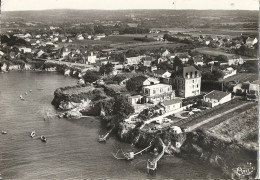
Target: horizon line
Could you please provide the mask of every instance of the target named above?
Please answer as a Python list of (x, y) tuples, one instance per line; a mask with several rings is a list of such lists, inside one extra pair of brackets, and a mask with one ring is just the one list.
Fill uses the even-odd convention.
[(241, 9), (74, 9), (66, 8), (62, 8), (60, 9), (42, 9), (38, 10), (40, 9), (35, 10), (29, 9), (31, 10), (3, 10), (0, 12), (11, 12), (28, 11), (40, 11), (57, 10), (77, 10), (82, 11), (87, 10), (104, 11), (114, 11), (127, 10), (131, 10), (129, 11), (134, 10), (172, 10), (176, 11), (181, 10), (191, 10), (206, 11), (210, 10), (215, 11), (259, 11), (259, 9), (255, 10)]

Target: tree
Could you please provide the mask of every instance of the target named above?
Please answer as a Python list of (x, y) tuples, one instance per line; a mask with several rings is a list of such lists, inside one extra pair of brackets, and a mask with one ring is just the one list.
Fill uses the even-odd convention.
[(147, 78), (144, 76), (137, 76), (135, 77), (134, 77), (130, 79), (126, 82), (126, 87), (128, 91), (133, 92), (133, 91), (136, 92), (140, 92), (142, 88), (143, 84), (143, 83)]
[(221, 78), (225, 75), (224, 74), (221, 70), (217, 69), (214, 69), (212, 72), (213, 76), (217, 79)]
[(134, 109), (130, 103), (128, 102), (126, 97), (122, 96), (116, 96), (115, 98), (114, 109), (114, 113), (117, 114), (129, 116), (130, 115), (133, 113), (134, 113)]
[(216, 56), (215, 60), (221, 62), (227, 62), (227, 57), (223, 55), (219, 55), (217, 56)]
[(103, 75), (107, 74), (108, 75), (112, 73), (113, 71), (114, 65), (110, 63), (106, 63), (108, 64), (102, 65), (101, 66), (99, 70), (99, 72), (102, 76)]
[(87, 82), (92, 83), (98, 80), (100, 77), (99, 73), (96, 71), (87, 71), (83, 77), (86, 83)]
[(178, 56), (175, 56), (173, 63), (174, 68), (175, 67), (179, 66), (177, 67), (182, 67), (183, 66), (182, 62)]
[(126, 76), (124, 75), (117, 75), (113, 77), (113, 81), (115, 81), (119, 84), (121, 82), (125, 79), (126, 79)]

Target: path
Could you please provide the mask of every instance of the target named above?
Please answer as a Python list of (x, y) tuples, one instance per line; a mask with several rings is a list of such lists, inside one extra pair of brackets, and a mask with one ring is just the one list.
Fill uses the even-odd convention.
[(227, 114), (236, 110), (249, 104), (253, 102), (251, 102), (249, 103), (243, 104), (239, 106), (233, 108), (227, 111), (220, 114), (214, 116), (203, 121), (191, 126), (187, 128), (186, 132), (188, 132), (192, 131), (197, 128), (209, 122), (210, 122), (215, 119)]

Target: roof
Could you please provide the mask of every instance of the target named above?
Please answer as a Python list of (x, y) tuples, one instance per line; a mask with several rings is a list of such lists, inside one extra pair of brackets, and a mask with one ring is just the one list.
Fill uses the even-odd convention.
[(251, 84), (259, 84), (259, 80), (254, 80), (256, 81), (251, 82)]
[(204, 58), (198, 57), (194, 57), (194, 61), (197, 62), (204, 62), (203, 59)]
[(180, 103), (182, 102), (182, 99), (178, 98), (176, 99), (168, 100), (163, 102), (163, 105), (167, 106), (170, 105)]
[(163, 109), (165, 108), (161, 105), (158, 104), (152, 108), (156, 109), (155, 110)]
[(127, 97), (133, 99), (136, 98), (142, 98), (142, 96), (140, 95), (136, 95), (132, 96)]
[(172, 85), (164, 84), (155, 84), (157, 85), (152, 85), (143, 87), (143, 88), (154, 89), (164, 87), (169, 87)]
[(215, 99), (220, 100), (230, 94), (232, 93), (223, 92), (223, 91), (214, 90), (204, 96), (206, 98)]
[(177, 72), (173, 73), (176, 75), (179, 75), (183, 77), (183, 78), (187, 78), (186, 74), (188, 73), (188, 74), (192, 72), (192, 73), (196, 74), (194, 73), (197, 72), (200, 78), (201, 76), (201, 74), (199, 70), (198, 70), (193, 66), (187, 66), (189, 67), (184, 67), (180, 68)]
[(168, 72), (168, 71), (160, 69), (159, 70), (155, 70), (154, 73), (157, 74), (163, 75), (164, 73)]

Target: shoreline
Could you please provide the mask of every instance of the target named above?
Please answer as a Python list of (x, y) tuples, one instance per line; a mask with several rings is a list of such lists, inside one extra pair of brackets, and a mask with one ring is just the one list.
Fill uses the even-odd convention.
[[(209, 163), (213, 167), (220, 168), (225, 175), (229, 173), (231, 168), (230, 165), (226, 165), (225, 159), (228, 154), (216, 155), (216, 151), (212, 150), (212, 153), (209, 153), (207, 148), (205, 148), (205, 144), (200, 146), (198, 146), (199, 143), (193, 138), (197, 136), (197, 138), (201, 137), (206, 137), (209, 139), (213, 139), (220, 144), (224, 146), (221, 148), (225, 148), (230, 149), (227, 151), (233, 151), (233, 149), (238, 149), (243, 153), (251, 153), (246, 150), (242, 148), (238, 145), (233, 142), (228, 143), (220, 140), (215, 140), (213, 136), (206, 134), (196, 132), (192, 134), (184, 134), (184, 136), (188, 136), (184, 141), (184, 146), (180, 147), (180, 153), (172, 152), (172, 154), (182, 158), (188, 157), (196, 157), (196, 159), (204, 163)], [(120, 129), (113, 130), (116, 136), (119, 141), (128, 143), (136, 145), (138, 147), (146, 147), (151, 140), (151, 136), (143, 136), (136, 141), (137, 136), (139, 136), (139, 132), (134, 132), (135, 128), (129, 131), (124, 131), (124, 124), (120, 124)], [(92, 117), (99, 120), (106, 128), (111, 127), (110, 123), (107, 119), (101, 118), (98, 116), (88, 115), (84, 115), (81, 117)], [(56, 71), (35, 70), (29, 69), (25, 70), (19, 69), (21, 70), (11, 70), (14, 71), (21, 71), (42, 72), (60, 72)], [(168, 134), (164, 134), (159, 136), (165, 141), (163, 142), (167, 142), (167, 138), (164, 137)], [(153, 147), (160, 149), (159, 142), (153, 144)], [(95, 89), (98, 87), (92, 87)], [(54, 100), (55, 98), (55, 92), (54, 94)], [(80, 85), (75, 85), (74, 87)], [(233, 155), (236, 156), (236, 154)], [(7, 71), (10, 72), (12, 71)]]

